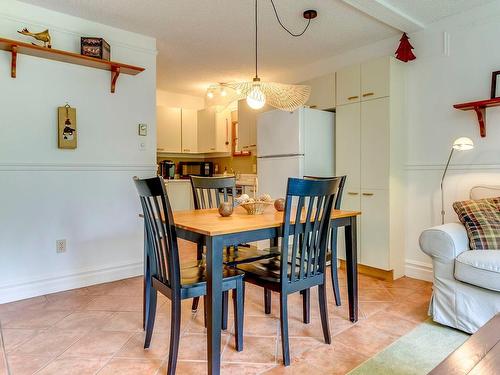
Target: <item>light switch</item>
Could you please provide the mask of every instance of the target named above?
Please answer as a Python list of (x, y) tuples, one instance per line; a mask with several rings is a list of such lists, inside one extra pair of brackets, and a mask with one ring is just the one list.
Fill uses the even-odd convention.
[(141, 136), (147, 136), (147, 124), (139, 124), (138, 127), (138, 135)]

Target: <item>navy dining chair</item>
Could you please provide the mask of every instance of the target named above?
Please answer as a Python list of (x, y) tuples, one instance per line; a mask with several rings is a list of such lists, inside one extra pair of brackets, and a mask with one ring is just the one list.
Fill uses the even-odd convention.
[[(176, 231), (169, 199), (167, 195), (163, 178), (159, 177), (141, 180), (134, 176), (134, 180), (139, 196), (144, 215), (146, 239), (148, 255), (146, 268), (148, 276), (146, 282), (146, 319), (145, 324), (146, 332), (144, 348), (149, 348), (153, 332), (157, 306), (157, 292), (161, 293), (171, 301), (170, 347), (169, 352), (167, 374), (171, 375), (175, 374), (176, 365), (179, 348), (181, 316), (181, 300), (188, 299), (207, 295), (206, 266), (202, 259), (180, 267), (180, 263)], [(244, 293), (243, 272), (231, 267), (224, 266), (223, 272), (222, 291), (234, 290), (235, 342), (237, 351), (243, 350), (243, 303)]]
[(318, 285), (319, 306), (323, 335), (326, 343), (331, 343), (327, 306), (325, 270), (326, 264), (326, 250), (332, 210), (340, 182), (339, 178), (323, 180), (310, 180), (290, 178), (288, 180), (282, 228), (280, 255), (273, 258), (240, 265), (236, 267), (245, 272), (245, 281), (280, 294), (280, 319), (283, 361), (286, 367), (290, 364), (288, 325), (288, 298), (290, 294), (307, 290)]

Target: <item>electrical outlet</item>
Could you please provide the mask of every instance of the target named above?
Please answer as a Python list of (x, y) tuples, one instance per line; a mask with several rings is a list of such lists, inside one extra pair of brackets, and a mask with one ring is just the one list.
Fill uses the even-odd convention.
[(59, 239), (61, 240), (56, 240), (56, 252), (59, 253), (65, 253), (66, 251), (66, 239)]

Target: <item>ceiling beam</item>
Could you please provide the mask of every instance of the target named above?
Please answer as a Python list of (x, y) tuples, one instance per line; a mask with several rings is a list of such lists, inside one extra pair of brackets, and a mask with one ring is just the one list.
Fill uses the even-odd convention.
[(404, 32), (413, 32), (424, 28), (425, 24), (402, 12), (398, 9), (382, 0), (341, 0), (344, 2), (364, 13), (387, 25)]

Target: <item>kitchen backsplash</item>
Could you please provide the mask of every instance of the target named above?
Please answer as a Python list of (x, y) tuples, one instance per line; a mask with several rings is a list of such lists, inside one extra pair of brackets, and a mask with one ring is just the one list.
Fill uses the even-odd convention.
[(225, 169), (230, 173), (232, 169), (235, 173), (252, 174), (256, 173), (256, 167), (257, 161), (254, 155), (248, 156), (229, 157), (201, 158), (178, 157), (158, 156), (157, 159), (158, 163), (164, 160), (172, 160), (177, 166), (180, 161), (206, 161), (213, 162), (214, 166), (218, 164), (218, 171), (214, 172), (217, 174), (222, 174)]

